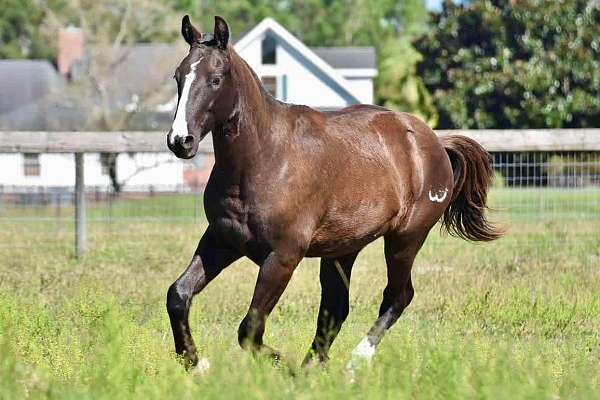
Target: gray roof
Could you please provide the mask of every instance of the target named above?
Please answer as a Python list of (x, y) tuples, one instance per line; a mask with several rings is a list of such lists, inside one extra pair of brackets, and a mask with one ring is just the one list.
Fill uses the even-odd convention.
[[(0, 60), (0, 130), (71, 130), (90, 129), (87, 113), (90, 109), (79, 104), (78, 93), (65, 90), (67, 83), (50, 62), (43, 60)], [(120, 108), (129, 103), (135, 95), (140, 97), (160, 94), (162, 88), (168, 89), (166, 93), (170, 99), (176, 89), (171, 79), (174, 69), (185, 55), (181, 47), (159, 44), (142, 44), (123, 49), (119, 60), (111, 69), (109, 87), (110, 100), (113, 106)], [(130, 122), (128, 128), (145, 129), (154, 129), (166, 127), (172, 119), (172, 113), (151, 113), (139, 111)], [(73, 66), (79, 70), (73, 76), (85, 79), (86, 61)], [(104, 51), (101, 49), (93, 49), (87, 51)]]
[(0, 60), (0, 129), (9, 130), (28, 130), (67, 129), (75, 124), (75, 120), (80, 118), (78, 113), (72, 111), (72, 106), (66, 101), (59, 101), (66, 85), (64, 78), (60, 75), (49, 61), (43, 60)]
[(4, 114), (33, 102), (37, 101), (53, 93), (56, 93), (63, 89), (65, 84), (64, 80), (49, 61), (43, 60), (19, 60), (0, 60), (0, 107), (0, 114)]
[(143, 96), (156, 91), (167, 85), (175, 93), (175, 85), (171, 78), (176, 68), (187, 53), (187, 48), (166, 44), (138, 44), (134, 46), (122, 48), (121, 61), (114, 67), (112, 72), (113, 84), (110, 88), (113, 96), (113, 101), (117, 104), (130, 102), (133, 95)]
[(315, 52), (320, 57), (334, 68), (376, 68), (376, 55), (374, 47), (312, 47), (311, 50)]

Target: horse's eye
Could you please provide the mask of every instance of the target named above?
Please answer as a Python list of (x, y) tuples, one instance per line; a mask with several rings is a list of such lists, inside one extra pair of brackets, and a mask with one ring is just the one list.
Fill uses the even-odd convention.
[(211, 84), (213, 86), (217, 86), (221, 83), (221, 79), (217, 77), (213, 78), (212, 77)]

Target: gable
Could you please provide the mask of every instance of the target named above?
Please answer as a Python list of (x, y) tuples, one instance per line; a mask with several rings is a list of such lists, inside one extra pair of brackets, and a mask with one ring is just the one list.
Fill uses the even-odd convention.
[[(269, 31), (263, 35), (259, 36), (245, 47), (239, 53), (261, 78), (275, 78), (277, 87), (276, 96), (283, 101), (298, 104), (308, 104), (314, 107), (327, 108), (339, 108), (347, 105), (359, 103), (359, 101), (347, 87), (347, 82), (345, 87), (325, 72), (316, 66), (295, 48)], [(261, 42), (268, 34), (276, 40), (276, 64), (262, 64)]]
[[(314, 98), (297, 102), (321, 107), (328, 105), (320, 104), (315, 104), (314, 99), (318, 103), (331, 102), (335, 96), (346, 104), (329, 104), (336, 107), (360, 103), (351, 86), (342, 75), (284, 28), (271, 18), (266, 18), (235, 44), (236, 50), (261, 77), (270, 72), (282, 77), (284, 82), (286, 74), (296, 82), (301, 81), (304, 90), (312, 89)], [(267, 35), (273, 37), (277, 42), (278, 63), (274, 65), (263, 65), (261, 58), (261, 42)], [(290, 90), (289, 93), (291, 98), (279, 97), (286, 101), (295, 102), (294, 95)], [(307, 94), (299, 96), (305, 98)]]

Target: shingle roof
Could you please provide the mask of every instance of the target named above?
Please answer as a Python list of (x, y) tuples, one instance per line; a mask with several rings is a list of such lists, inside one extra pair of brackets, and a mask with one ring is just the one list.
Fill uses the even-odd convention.
[[(0, 60), (0, 130), (76, 130), (89, 128), (86, 114), (89, 110), (78, 104), (76, 94), (65, 91), (66, 82), (50, 62), (39, 60)], [(166, 84), (169, 96), (175, 89), (170, 77), (176, 66), (185, 55), (178, 46), (155, 44), (142, 44), (122, 49), (121, 59), (113, 68), (111, 72), (110, 100), (113, 106), (120, 108), (132, 101), (133, 96), (156, 95)], [(139, 129), (154, 129), (169, 125), (165, 121), (173, 119), (170, 112), (167, 119), (158, 113), (154, 116), (147, 113), (138, 113), (128, 127), (134, 126)], [(90, 49), (89, 51), (103, 51), (100, 49)]]
[(374, 47), (312, 47), (311, 50), (334, 68), (338, 69), (343, 68), (376, 68), (376, 55)]
[(45, 97), (52, 93), (60, 91), (65, 85), (64, 79), (59, 75), (51, 63), (45, 60), (0, 60), (0, 114), (4, 114)]
[(115, 85), (111, 85), (113, 101), (117, 104), (130, 102), (133, 95), (142, 95), (159, 90), (164, 85), (169, 85), (174, 93), (175, 87), (171, 79), (172, 75), (178, 65), (188, 52), (184, 47), (165, 44), (137, 44), (137, 45), (123, 48), (120, 62), (114, 68), (112, 72), (112, 78)]

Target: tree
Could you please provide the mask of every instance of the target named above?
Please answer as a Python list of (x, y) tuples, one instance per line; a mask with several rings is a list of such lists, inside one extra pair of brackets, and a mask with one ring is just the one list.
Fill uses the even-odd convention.
[(440, 127), (445, 128), (534, 128), (587, 127), (600, 125), (600, 6), (597, 1), (581, 0), (546, 1), (542, 0), (474, 0), (460, 6), (446, 0), (440, 13), (434, 17), (434, 28), (416, 44), (423, 57), (417, 69), (433, 97), (440, 116)]
[(410, 42), (417, 36), (424, 33), (428, 25), (428, 15), (422, 0), (374, 0), (292, 0), (284, 2), (273, 0), (242, 0), (226, 2), (211, 0), (170, 0), (174, 8), (184, 13), (191, 13), (200, 27), (212, 27), (212, 15), (219, 14), (227, 19), (234, 35), (239, 37), (265, 17), (269, 16), (274, 18), (310, 46), (375, 46), (378, 53), (379, 75), (376, 81), (376, 102), (391, 108), (416, 113), (430, 123), (436, 123), (436, 113), (430, 96), (416, 73), (416, 63), (421, 59)]
[(37, 5), (34, 0), (3, 0), (0, 9), (0, 58), (50, 58), (52, 55), (52, 47), (48, 47), (45, 40), (38, 28), (44, 17), (44, 14)]
[[(133, 118), (141, 112), (154, 110), (156, 106), (170, 100), (173, 94), (173, 87), (164, 85), (172, 73), (174, 59), (154, 60), (152, 66), (139, 71), (153, 83), (141, 85), (132, 92), (128, 84), (115, 77), (115, 71), (132, 61), (131, 56), (135, 44), (142, 42), (157, 41), (173, 41), (178, 33), (179, 24), (172, 24), (175, 19), (169, 6), (150, 0), (105, 0), (101, 2), (93, 0), (51, 0), (44, 3), (45, 22), (43, 27), (48, 38), (56, 38), (59, 30), (71, 25), (79, 27), (84, 35), (86, 46), (86, 54), (84, 64), (66, 92), (58, 101), (76, 104), (77, 110), (84, 118), (83, 126), (71, 127), (78, 130), (116, 131), (127, 129)], [(109, 176), (115, 193), (119, 193), (124, 182), (116, 175), (116, 154), (106, 154), (103, 159), (108, 163)]]

